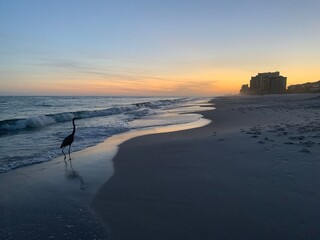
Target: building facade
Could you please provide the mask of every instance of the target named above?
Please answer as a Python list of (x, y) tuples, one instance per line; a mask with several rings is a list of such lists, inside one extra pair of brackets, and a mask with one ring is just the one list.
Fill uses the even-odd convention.
[(245, 85), (242, 85), (240, 92), (240, 94), (249, 94), (249, 85), (247, 84), (243, 84)]
[(290, 93), (319, 93), (320, 91), (320, 80), (316, 82), (310, 82), (302, 84), (293, 85), (289, 86), (287, 92)]
[(243, 85), (240, 91), (241, 94), (278, 94), (285, 93), (286, 91), (287, 78), (280, 75), (280, 72), (268, 72), (266, 73), (259, 73), (255, 76), (251, 77), (250, 83), (250, 87), (245, 87), (248, 85)]

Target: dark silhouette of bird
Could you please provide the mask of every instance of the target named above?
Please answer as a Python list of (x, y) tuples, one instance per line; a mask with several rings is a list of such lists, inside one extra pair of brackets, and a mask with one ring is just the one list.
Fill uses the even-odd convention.
[(64, 151), (63, 151), (66, 146), (69, 146), (69, 160), (71, 160), (70, 153), (70, 149), (72, 142), (73, 144), (75, 132), (76, 128), (75, 123), (74, 121), (78, 119), (77, 118), (73, 118), (72, 120), (73, 126), (73, 132), (68, 136), (64, 139), (60, 147), (60, 150), (61, 148), (64, 155), (64, 160), (66, 159), (66, 155), (65, 155)]

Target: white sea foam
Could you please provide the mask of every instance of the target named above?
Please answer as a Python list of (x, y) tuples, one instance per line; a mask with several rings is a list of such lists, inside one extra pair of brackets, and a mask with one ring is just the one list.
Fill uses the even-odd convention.
[[(72, 146), (72, 151), (80, 150), (87, 147), (95, 145), (110, 136), (137, 128), (168, 125), (195, 121), (199, 117), (183, 115), (177, 116), (177, 112), (182, 112), (186, 109), (175, 112), (172, 108), (193, 102), (196, 99), (184, 98), (161, 99), (157, 98), (127, 98), (79, 97), (75, 98), (67, 97), (42, 97), (41, 104), (37, 104), (38, 98), (27, 99), (32, 106), (25, 105), (25, 99), (21, 97), (13, 102), (11, 98), (6, 109), (1, 109), (5, 116), (12, 117), (7, 120), (0, 121), (0, 172), (8, 171), (15, 168), (50, 160), (62, 154), (59, 148), (62, 141), (66, 136), (72, 132), (72, 126), (71, 119), (75, 117), (80, 118), (76, 123), (77, 128), (74, 142)], [(21, 119), (16, 119), (11, 116), (17, 116)], [(38, 115), (32, 117), (32, 113)], [(171, 109), (171, 114), (167, 109)], [(69, 107), (60, 107), (65, 105)], [(46, 105), (50, 105), (49, 109)], [(16, 108), (12, 107), (14, 104)]]
[(145, 102), (133, 104), (129, 104), (122, 106), (112, 107), (104, 109), (96, 110), (87, 110), (71, 112), (66, 112), (53, 114), (41, 115), (25, 119), (12, 119), (0, 121), (0, 136), (9, 132), (13, 132), (17, 130), (28, 129), (42, 127), (56, 123), (60, 123), (70, 121), (73, 117), (80, 118), (88, 118), (106, 116), (117, 114), (125, 113), (132, 116), (130, 117), (133, 119), (149, 114), (149, 111), (153, 109), (179, 103), (183, 103), (189, 100), (185, 98), (180, 99), (168, 100), (160, 100), (152, 102)]

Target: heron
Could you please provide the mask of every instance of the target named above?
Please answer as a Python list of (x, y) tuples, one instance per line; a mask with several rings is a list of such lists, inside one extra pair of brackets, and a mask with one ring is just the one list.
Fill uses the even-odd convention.
[(69, 146), (69, 160), (71, 160), (70, 151), (71, 144), (73, 143), (74, 139), (75, 131), (76, 129), (75, 122), (73, 122), (79, 118), (74, 118), (72, 119), (73, 127), (73, 132), (68, 136), (64, 139), (60, 147), (61, 150), (62, 148), (62, 152), (64, 155), (64, 161), (66, 158), (66, 156), (64, 152), (64, 148), (67, 146)]

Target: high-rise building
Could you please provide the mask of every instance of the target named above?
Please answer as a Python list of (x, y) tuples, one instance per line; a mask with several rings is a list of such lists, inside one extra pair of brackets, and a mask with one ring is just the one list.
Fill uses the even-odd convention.
[(243, 84), (240, 90), (240, 94), (249, 94), (249, 85), (248, 84), (244, 84), (244, 86)]
[(250, 91), (249, 89), (250, 94), (272, 94), (285, 93), (286, 89), (286, 82), (287, 78), (280, 75), (280, 72), (268, 72), (266, 73), (258, 73), (258, 75), (251, 77), (250, 84)]

